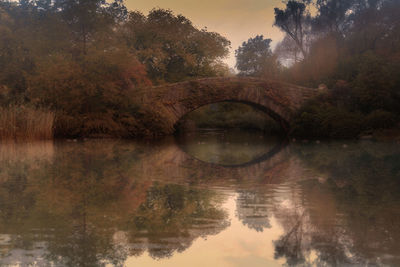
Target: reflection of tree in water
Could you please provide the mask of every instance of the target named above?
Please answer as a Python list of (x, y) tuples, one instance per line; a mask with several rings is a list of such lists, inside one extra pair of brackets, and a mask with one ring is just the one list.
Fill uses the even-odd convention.
[(321, 179), (300, 182), (301, 193), (291, 198), (291, 205), (277, 206), (274, 214), (286, 232), (275, 243), (275, 257), (285, 257), (288, 265), (309, 264), (339, 266), (349, 264), (363, 265), (368, 264), (377, 265), (386, 264), (392, 266), (399, 265), (400, 237), (398, 229), (400, 222), (400, 153), (390, 143), (384, 153), (381, 148), (375, 150), (372, 143), (368, 148), (364, 148), (359, 145), (349, 146), (347, 150), (340, 146), (331, 145), (326, 147), (317, 146), (298, 146), (298, 154), (307, 166), (312, 168)]
[(229, 225), (226, 212), (219, 209), (216, 202), (218, 199), (213, 191), (205, 190), (197, 190), (176, 185), (167, 185), (163, 186), (157, 185), (149, 189), (145, 202), (141, 204), (138, 210), (131, 217), (131, 226), (130, 237), (135, 245), (142, 248), (147, 248), (152, 257), (157, 258), (170, 257), (174, 251), (182, 252), (191, 245), (194, 239), (201, 236), (214, 235), (218, 233)]
[(251, 229), (255, 230), (258, 232), (262, 232), (264, 228), (271, 228), (269, 216), (271, 212), (271, 204), (269, 198), (267, 194), (256, 191), (240, 191), (236, 201), (238, 219), (246, 226)]
[(290, 216), (286, 216), (283, 226), (285, 230), (285, 234), (281, 236), (279, 240), (274, 241), (275, 247), (275, 258), (285, 257), (289, 265), (297, 264), (301, 264), (305, 262), (305, 257), (303, 251), (304, 249), (303, 244), (304, 242), (303, 237), (304, 231), (303, 227), (305, 226), (303, 222), (304, 218), (304, 214), (299, 214), (296, 212)]
[(108, 145), (89, 143), (84, 145), (58, 146), (54, 155), (46, 160), (36, 159), (1, 163), (0, 182), (0, 226), (1, 230), (0, 245), (1, 264), (8, 264), (41, 262), (41, 265), (95, 266), (108, 264), (123, 265), (128, 255), (139, 255), (147, 249), (155, 259), (169, 256), (175, 251), (182, 251), (189, 247), (194, 239), (217, 233), (228, 226), (227, 214), (218, 207), (221, 200), (213, 191), (198, 189), (183, 185), (155, 184), (136, 171), (141, 168), (139, 159), (143, 150), (125, 144), (121, 147), (115, 144)]
[[(280, 207), (280, 209), (274, 213), (284, 229), (284, 233), (279, 239), (274, 241), (275, 249), (275, 258), (285, 258), (287, 265), (291, 266), (296, 265), (313, 265), (324, 266), (326, 265), (333, 266), (348, 264), (353, 261), (346, 255), (346, 248), (343, 243), (347, 242), (346, 237), (339, 229), (335, 229), (335, 225), (330, 225), (325, 223), (321, 224), (317, 224), (312, 220), (308, 210), (301, 207)], [(314, 259), (312, 252), (316, 254)]]

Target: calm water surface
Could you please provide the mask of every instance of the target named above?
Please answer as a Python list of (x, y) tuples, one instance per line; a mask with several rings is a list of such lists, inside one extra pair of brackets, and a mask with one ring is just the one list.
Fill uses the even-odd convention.
[(253, 133), (207, 131), (189, 134), (181, 137), (148, 144), (121, 140), (69, 142), (41, 142), (26, 144), (0, 144), (0, 266), (239, 266), (280, 266), (284, 265), (341, 266), (345, 265), (366, 266), (400, 266), (400, 145), (395, 143), (364, 142), (294, 143), (288, 144)]

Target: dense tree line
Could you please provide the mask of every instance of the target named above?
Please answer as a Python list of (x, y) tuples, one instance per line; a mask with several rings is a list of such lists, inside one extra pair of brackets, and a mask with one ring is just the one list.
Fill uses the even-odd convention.
[[(294, 126), (294, 134), (304, 137), (355, 137), (362, 132), (382, 128), (395, 128), (399, 120), (400, 108), (400, 16), (400, 0), (322, 0), (304, 1), (288, 1), (283, 9), (275, 8), (275, 26), (279, 27), (287, 36), (277, 45), (274, 51), (260, 63), (256, 60), (263, 54), (271, 48), (262, 47), (252, 54), (244, 55), (241, 51), (251, 50), (257, 37), (246, 42), (237, 50), (237, 66), (243, 75), (248, 75), (278, 78), (294, 83), (312, 87), (317, 87), (323, 83), (329, 89), (317, 99), (313, 100), (301, 110)], [(276, 70), (271, 71), (265, 65)], [(242, 62), (250, 63), (247, 67)], [(252, 69), (263, 69), (256, 72)]]
[(88, 0), (84, 1), (72, 0), (39, 1), (21, 0), (17, 2), (0, 1), (0, 105), (5, 106), (30, 106), (34, 108), (44, 108), (55, 112), (55, 134), (66, 136), (106, 135), (123, 136), (132, 136), (145, 132), (146, 124), (151, 124), (151, 116), (135, 100), (136, 91), (142, 88), (161, 83), (183, 81), (191, 78), (224, 75), (229, 71), (227, 66), (220, 61), (227, 55), (230, 43), (226, 38), (216, 33), (196, 28), (190, 20), (169, 10), (153, 9), (147, 16), (138, 12), (128, 11), (122, 0), (111, 2), (100, 0)]
[[(136, 11), (128, 11), (122, 0), (111, 2), (100, 0), (79, 1), (75, 0), (35, 1), (22, 0), (18, 2), (0, 1), (0, 106), (4, 109), (13, 106), (11, 114), (23, 114), (31, 108), (45, 110), (54, 114), (54, 127), (56, 136), (134, 136), (163, 132), (157, 128), (157, 114), (137, 100), (138, 91), (150, 86), (202, 77), (229, 75), (229, 69), (221, 60), (228, 54), (230, 43), (226, 38), (216, 33), (197, 28), (185, 17), (163, 9), (154, 9), (146, 15)], [(396, 0), (287, 0), (285, 8), (275, 8), (275, 25), (287, 35), (272, 51), (270, 39), (259, 36), (251, 38), (236, 50), (238, 74), (285, 80), (289, 82), (314, 87), (325, 84), (328, 90), (301, 110), (294, 125), (294, 134), (305, 137), (355, 137), (364, 131), (396, 127), (400, 112), (400, 55), (400, 2)], [(21, 129), (30, 128), (26, 121)]]

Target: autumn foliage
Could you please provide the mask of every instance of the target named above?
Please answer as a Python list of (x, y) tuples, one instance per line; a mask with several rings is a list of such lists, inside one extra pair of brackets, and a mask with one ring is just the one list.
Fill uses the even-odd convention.
[[(180, 81), (200, 77), (223, 75), (228, 69), (219, 61), (228, 53), (229, 41), (219, 34), (198, 29), (192, 25), (191, 21), (181, 15), (175, 15), (171, 10), (155, 9), (146, 16), (137, 12), (129, 12), (121, 1), (117, 0), (109, 3), (101, 0), (87, 1), (68, 0), (47, 2), (39, 1), (0, 2), (0, 95), (0, 106), (11, 107), (31, 106), (33, 111), (46, 109), (54, 118), (54, 125), (50, 127), (56, 136), (69, 137), (130, 137), (147, 135), (148, 129), (154, 127), (154, 111), (142, 105), (139, 92), (148, 89), (154, 84)], [(24, 113), (13, 113), (19, 116)]]

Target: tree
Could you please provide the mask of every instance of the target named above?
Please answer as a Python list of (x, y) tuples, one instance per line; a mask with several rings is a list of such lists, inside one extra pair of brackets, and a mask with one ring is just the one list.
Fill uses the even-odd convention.
[(54, 0), (54, 8), (59, 11), (64, 22), (68, 25), (74, 39), (72, 40), (78, 55), (80, 54), (87, 55), (88, 45), (95, 43), (99, 44), (99, 38), (103, 41), (113, 39), (108, 37), (114, 32), (114, 27), (116, 23), (126, 18), (127, 11), (121, 0), (116, 0), (110, 3), (104, 0), (87, 0), (83, 1), (75, 0)]
[(175, 15), (171, 10), (159, 9), (154, 9), (146, 16), (138, 12), (130, 12), (128, 20), (123, 27), (122, 34), (129, 48), (134, 51), (141, 63), (146, 66), (149, 76), (154, 83), (173, 82), (181, 81), (190, 78), (216, 76), (218, 73), (213, 66), (220, 66), (219, 61), (228, 55), (230, 43), (226, 38), (215, 32), (210, 32), (205, 29), (197, 29), (190, 20), (181, 15)]
[(313, 20), (313, 30), (317, 32), (330, 33), (334, 33), (338, 35), (344, 37), (345, 30), (351, 25), (348, 14), (354, 7), (356, 0), (317, 0), (316, 5), (318, 12), (317, 16)]
[(293, 64), (298, 62), (299, 56), (301, 52), (298, 47), (294, 41), (290, 36), (286, 35), (283, 40), (278, 43), (275, 48), (274, 53), (277, 57), (280, 63), (285, 66), (292, 66)]
[(248, 39), (248, 41), (243, 43), (235, 52), (236, 57), (237, 61), (236, 66), (239, 71), (241, 75), (254, 76), (266, 76), (270, 77), (276, 75), (278, 71), (278, 63), (276, 58), (273, 54), (271, 50), (270, 45), (272, 41), (271, 39), (264, 39), (263, 35), (257, 35), (256, 37)]
[(275, 21), (274, 25), (278, 27), (294, 40), (295, 43), (301, 52), (304, 58), (307, 56), (307, 51), (305, 39), (307, 32), (307, 26), (309, 25), (310, 15), (306, 11), (306, 4), (302, 2), (292, 1), (288, 1), (286, 5), (286, 9), (284, 10), (277, 8), (274, 9), (275, 13)]

